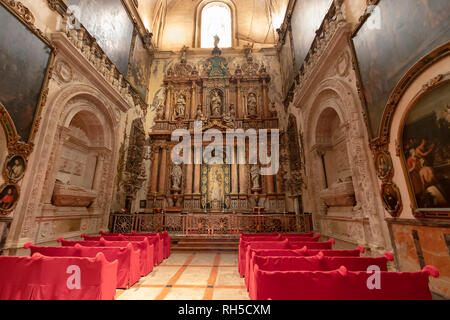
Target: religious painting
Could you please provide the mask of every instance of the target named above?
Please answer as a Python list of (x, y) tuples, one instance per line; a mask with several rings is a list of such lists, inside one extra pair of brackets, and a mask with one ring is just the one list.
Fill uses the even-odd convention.
[(388, 152), (380, 152), (376, 154), (375, 159), (376, 168), (378, 177), (383, 180), (390, 176), (392, 173), (393, 164), (392, 166), (392, 160)]
[(134, 44), (131, 55), (130, 60), (130, 67), (128, 77), (130, 83), (142, 97), (146, 101), (149, 87), (151, 58), (139, 34), (135, 30)]
[(366, 104), (368, 120), (372, 138), (378, 137), (385, 108), (390, 97), (396, 86), (409, 70), (422, 58), (436, 49), (444, 45), (450, 41), (450, 0), (410, 0), (406, 1), (388, 0), (381, 0), (372, 15), (364, 24), (355, 35), (353, 39), (354, 48), (359, 66), (360, 75), (363, 88), (363, 96)]
[(402, 206), (400, 191), (396, 185), (392, 183), (386, 183), (382, 185), (382, 189), (381, 194), (385, 207), (386, 210), (394, 217), (398, 217)]
[(22, 179), (24, 175), (26, 168), (26, 161), (24, 157), (20, 155), (11, 155), (6, 159), (5, 164), (4, 172), (7, 178), (13, 181), (18, 181)]
[(145, 209), (147, 205), (147, 201), (145, 200), (141, 200), (140, 203), (140, 209)]
[(450, 81), (431, 90), (420, 98), (411, 108), (404, 124), (402, 140), (404, 165), (406, 170), (412, 195), (418, 210), (423, 210), (450, 208)]
[(211, 165), (202, 165), (201, 173), (201, 194), (202, 192), (201, 204), (202, 208), (220, 211), (221, 210), (230, 207), (230, 200), (229, 196), (231, 189), (230, 165), (225, 165), (213, 164)]
[(297, 0), (292, 15), (291, 24), (292, 28), (294, 53), (297, 69), (300, 69), (308, 53), (316, 35), (316, 30), (318, 30), (322, 24), (323, 20), (331, 6), (332, 0)]
[(0, 7), (0, 102), (6, 109), (14, 124), (17, 133), (23, 141), (28, 142), (33, 132), (33, 123), (40, 106), (42, 93), (44, 87), (46, 83), (48, 67), (52, 56), (52, 49), (43, 39), (38, 36), (2, 5)]
[(133, 23), (126, 9), (121, 0), (69, 0), (70, 8), (75, 16), (87, 30), (96, 40), (98, 44), (117, 68), (122, 75), (127, 75), (130, 55), (130, 51), (134, 28)]
[(0, 188), (0, 214), (6, 214), (12, 211), (13, 211), (17, 204), (19, 197), (19, 191), (17, 186), (13, 184), (5, 183)]

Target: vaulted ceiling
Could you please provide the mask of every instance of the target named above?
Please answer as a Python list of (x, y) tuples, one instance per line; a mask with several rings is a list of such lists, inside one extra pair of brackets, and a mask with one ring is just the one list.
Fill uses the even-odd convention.
[[(159, 49), (164, 50), (177, 50), (184, 46), (195, 47), (195, 36), (197, 24), (196, 16), (199, 7), (206, 3), (213, 1), (209, 0), (138, 0), (138, 10), (141, 17), (148, 30), (154, 34), (154, 40)], [(235, 35), (240, 45), (251, 43), (266, 45), (274, 44), (276, 41), (276, 29), (280, 26), (283, 21), (289, 0), (226, 0), (234, 7), (236, 16), (235, 27), (236, 25)]]

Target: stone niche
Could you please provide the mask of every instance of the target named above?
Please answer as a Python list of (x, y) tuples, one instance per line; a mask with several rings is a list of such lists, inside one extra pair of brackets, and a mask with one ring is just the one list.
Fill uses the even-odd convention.
[(355, 193), (347, 149), (347, 145), (344, 127), (340, 120), (338, 115), (334, 109), (328, 108), (322, 112), (320, 116), (316, 133), (316, 139), (317, 143), (316, 147), (323, 170), (323, 174), (325, 181), (325, 188), (320, 191), (320, 198), (328, 208), (338, 207), (353, 207), (355, 204)]
[(58, 207), (88, 207), (98, 197), (94, 185), (99, 154), (99, 149), (103, 144), (103, 134), (98, 120), (95, 115), (86, 111), (82, 111), (74, 116), (67, 130), (65, 130), (65, 136), (62, 143), (55, 185), (52, 197), (52, 204)]

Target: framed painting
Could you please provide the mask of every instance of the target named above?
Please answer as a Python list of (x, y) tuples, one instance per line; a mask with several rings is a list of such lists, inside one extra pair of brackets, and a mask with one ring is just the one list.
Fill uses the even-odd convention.
[(15, 208), (19, 199), (19, 187), (14, 184), (8, 183), (4, 183), (0, 188), (0, 214), (5, 215), (13, 211)]
[(29, 142), (33, 139), (36, 129), (36, 119), (41, 110), (41, 105), (45, 98), (45, 90), (48, 80), (48, 73), (53, 57), (53, 49), (49, 42), (34, 26), (34, 16), (25, 8), (21, 11), (17, 9), (17, 5), (13, 2), (6, 2), (2, 0), (0, 6), (0, 104), (4, 107), (13, 123), (15, 128), (8, 128), (8, 136), (17, 135), (25, 142)]
[(404, 121), (400, 139), (403, 151), (401, 155), (411, 197), (415, 206), (415, 211), (420, 212), (425, 216), (444, 217), (450, 217), (450, 80), (427, 91), (412, 104)]
[(149, 88), (151, 57), (148, 51), (145, 47), (142, 39), (137, 30), (135, 30), (133, 39), (133, 43), (131, 51), (129, 71), (128, 74), (128, 79), (130, 83), (141, 96), (146, 102)]
[(20, 155), (12, 154), (10, 154), (7, 158), (5, 162), (4, 169), (4, 174), (9, 180), (17, 182), (18, 181), (22, 179), (24, 175), (26, 170), (27, 162), (24, 156)]
[(430, 53), (446, 44), (450, 41), (450, 0), (410, 0), (406, 1), (388, 0), (380, 0), (370, 17), (360, 27), (353, 36), (353, 44), (355, 56), (359, 67), (359, 74), (362, 86), (362, 98), (366, 108), (370, 135), (374, 139), (379, 137), (385, 108), (395, 88), (400, 81), (415, 64)]
[(127, 75), (134, 25), (130, 17), (126, 8), (121, 0), (67, 0), (71, 4), (68, 8), (88, 31), (96, 40), (98, 44), (109, 58), (115, 65), (122, 75)]

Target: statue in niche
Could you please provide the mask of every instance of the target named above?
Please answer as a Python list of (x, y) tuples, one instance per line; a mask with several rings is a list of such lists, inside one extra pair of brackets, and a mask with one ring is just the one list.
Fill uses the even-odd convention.
[(211, 112), (212, 116), (216, 117), (220, 117), (222, 114), (222, 99), (219, 93), (219, 90), (215, 90), (212, 92), (211, 103)]
[(252, 184), (252, 189), (259, 189), (261, 188), (259, 179), (260, 177), (260, 169), (258, 165), (256, 164), (254, 164), (251, 168), (250, 172), (251, 176)]
[(232, 116), (231, 111), (227, 111), (223, 117), (223, 120), (224, 124), (228, 127), (233, 128), (235, 127), (234, 120), (234, 118)]
[(236, 119), (236, 112), (234, 106), (234, 104), (231, 104), (229, 110), (231, 111), (229, 111), (232, 118), (232, 119)]
[(255, 94), (253, 93), (248, 94), (247, 103), (248, 108), (249, 116), (253, 117), (257, 116), (257, 98)]
[(210, 176), (210, 201), (219, 201), (223, 200), (223, 195), (222, 191), (223, 187), (223, 172), (220, 167), (215, 166), (211, 169)]
[(182, 170), (180, 165), (178, 164), (173, 166), (171, 175), (172, 179), (172, 189), (175, 190), (180, 190), (181, 188)]
[(203, 113), (202, 108), (202, 107), (200, 104), (197, 108), (195, 119), (197, 121), (201, 121), (202, 123), (206, 123), (207, 120)]
[(180, 95), (177, 100), (175, 110), (176, 114), (176, 118), (180, 118), (185, 116), (186, 103), (186, 99), (184, 95)]

